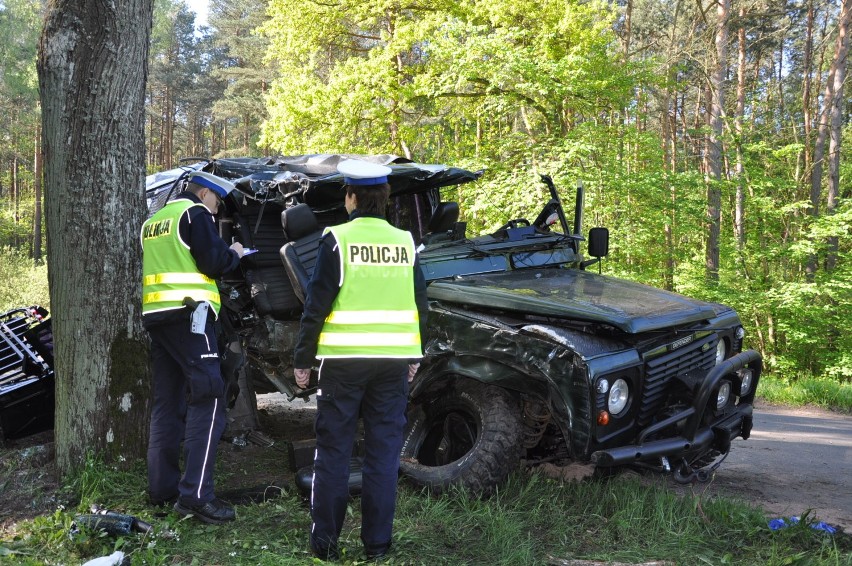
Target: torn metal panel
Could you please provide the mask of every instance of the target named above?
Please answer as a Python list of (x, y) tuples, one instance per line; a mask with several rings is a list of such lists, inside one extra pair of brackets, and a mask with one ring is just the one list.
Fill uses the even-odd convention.
[(581, 357), (564, 345), (550, 340), (546, 333), (525, 332), (525, 327), (516, 328), (498, 319), (459, 310), (433, 305), (430, 315), (430, 335), (427, 345), (427, 358), (411, 389), (411, 397), (425, 396), (458, 375), (515, 391), (528, 397), (538, 398), (548, 402), (554, 413), (554, 424), (560, 428), (572, 454), (581, 456), (588, 450), (590, 430), (592, 420), (590, 389), (584, 363)]

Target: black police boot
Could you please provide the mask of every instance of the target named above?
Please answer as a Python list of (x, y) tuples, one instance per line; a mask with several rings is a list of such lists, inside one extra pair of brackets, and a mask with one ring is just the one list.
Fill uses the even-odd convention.
[(322, 548), (311, 544), (311, 551), (313, 555), (321, 560), (326, 561), (336, 561), (340, 558), (338, 549), (335, 547)]
[(235, 509), (220, 499), (216, 498), (206, 503), (199, 505), (192, 505), (184, 504), (179, 500), (175, 503), (174, 508), (179, 514), (186, 516), (191, 515), (206, 523), (213, 524), (220, 524), (235, 520)]
[(367, 561), (378, 561), (384, 558), (387, 554), (390, 548), (390, 543), (383, 545), (369, 546), (365, 546), (365, 553)]
[(153, 507), (159, 508), (172, 507), (176, 503), (178, 498), (177, 494), (171, 496), (165, 497), (156, 497), (149, 495), (148, 498), (148, 504)]
[(169, 509), (173, 508), (174, 504), (177, 502), (178, 496), (175, 495), (164, 498), (153, 497), (149, 493), (148, 501), (149, 505), (155, 508), (154, 516), (158, 518), (162, 518), (168, 515)]

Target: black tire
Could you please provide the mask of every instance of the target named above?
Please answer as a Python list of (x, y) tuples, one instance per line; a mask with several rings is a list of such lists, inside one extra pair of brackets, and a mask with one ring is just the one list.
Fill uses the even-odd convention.
[(409, 413), (401, 457), (401, 472), (417, 485), (429, 488), (432, 493), (441, 494), (451, 487), (462, 487), (479, 495), (488, 496), (519, 466), (522, 450), (522, 422), (519, 404), (506, 390), (472, 381), (463, 381), (426, 407), (414, 406)]

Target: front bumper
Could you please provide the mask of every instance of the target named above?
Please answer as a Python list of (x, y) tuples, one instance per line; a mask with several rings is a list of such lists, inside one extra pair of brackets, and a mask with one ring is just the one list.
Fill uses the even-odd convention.
[[(710, 370), (697, 391), (692, 406), (646, 428), (637, 435), (635, 443), (628, 445), (592, 452), (591, 460), (596, 466), (605, 467), (624, 465), (665, 457), (672, 459), (689, 455), (702, 454), (712, 449), (723, 453), (728, 451), (731, 441), (738, 436), (747, 439), (752, 428), (752, 406), (762, 367), (762, 360), (759, 354), (752, 349), (732, 357)], [(723, 378), (747, 367), (753, 371), (753, 382), (750, 393), (742, 397), (738, 405), (710, 425), (703, 425), (705, 415), (714, 392)], [(664, 438), (648, 439), (658, 436), (662, 431), (684, 421), (680, 435)]]

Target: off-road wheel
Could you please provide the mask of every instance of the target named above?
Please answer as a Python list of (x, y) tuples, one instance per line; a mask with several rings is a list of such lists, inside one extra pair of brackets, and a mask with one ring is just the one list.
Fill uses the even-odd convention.
[(409, 413), (401, 457), (401, 472), (417, 485), (428, 487), (432, 493), (440, 494), (452, 486), (462, 487), (482, 496), (489, 496), (519, 464), (522, 453), (522, 424), (519, 404), (506, 390), (468, 380), (462, 380), (441, 397), (423, 406), (413, 406)]

